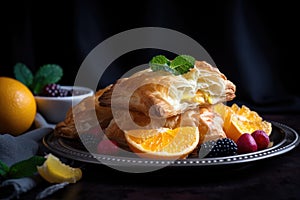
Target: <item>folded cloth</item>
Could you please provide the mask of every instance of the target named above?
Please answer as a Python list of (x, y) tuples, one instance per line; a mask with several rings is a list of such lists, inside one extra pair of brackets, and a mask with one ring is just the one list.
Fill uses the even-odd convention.
[(36, 154), (38, 150), (39, 145), (38, 142), (44, 136), (48, 133), (50, 133), (53, 129), (49, 127), (43, 127), (41, 128), (35, 129), (19, 136), (13, 136), (9, 134), (0, 135), (0, 160), (6, 164), (6, 165), (10, 166), (15, 163), (29, 158)]
[(36, 128), (47, 127), (53, 128), (54, 129), (56, 125), (55, 124), (51, 124), (46, 121), (42, 116), (40, 113), (37, 113), (35, 117), (35, 119), (34, 123)]
[(0, 199), (5, 200), (10, 200), (15, 198), (19, 198), (20, 194), (24, 193), (35, 187), (38, 183), (42, 181), (41, 177), (40, 177), (36, 175), (36, 176), (20, 178), (18, 179), (9, 179), (5, 181), (1, 184), (0, 191)]
[[(39, 123), (41, 124), (39, 128), (33, 130), (23, 134), (19, 136), (13, 136), (9, 134), (4, 134), (0, 135), (0, 160), (6, 164), (6, 165), (10, 166), (20, 161), (25, 160), (37, 154), (39, 147), (39, 141), (47, 134), (54, 130), (50, 125), (44, 124), (40, 122), (42, 118), (39, 114), (37, 114), (35, 123)], [(3, 181), (0, 185), (0, 199), (9, 199), (18, 198), (20, 194), (26, 192), (36, 186), (40, 179), (37, 175), (32, 177), (28, 177), (16, 179), (10, 179)], [(10, 187), (11, 191), (7, 189)]]

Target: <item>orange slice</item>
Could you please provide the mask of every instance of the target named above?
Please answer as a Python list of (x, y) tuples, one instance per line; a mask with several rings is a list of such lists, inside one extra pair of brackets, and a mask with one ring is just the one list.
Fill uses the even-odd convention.
[(125, 137), (131, 150), (141, 157), (159, 159), (171, 159), (186, 158), (188, 154), (192, 152), (197, 146), (199, 141), (199, 131), (197, 127), (181, 127), (173, 129), (166, 128), (145, 130), (135, 130), (125, 131)]
[(221, 115), (224, 121), (223, 129), (226, 134), (227, 137), (237, 142), (238, 139), (242, 134), (247, 133), (251, 133), (256, 130), (261, 130), (265, 131), (268, 135), (270, 135), (272, 130), (272, 126), (271, 123), (264, 120), (262, 118), (257, 112), (250, 110), (247, 106), (243, 105), (240, 107), (236, 104), (234, 104), (230, 107), (223, 104), (219, 104), (215, 106), (214, 111)]

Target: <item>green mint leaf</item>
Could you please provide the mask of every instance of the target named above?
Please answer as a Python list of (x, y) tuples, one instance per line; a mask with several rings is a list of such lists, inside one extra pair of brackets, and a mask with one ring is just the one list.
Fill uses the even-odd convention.
[(174, 60), (171, 61), (166, 58), (166, 57), (162, 55), (158, 55), (158, 56), (153, 57), (151, 61), (150, 60), (149, 65), (152, 70), (153, 71), (157, 71), (161, 70), (169, 72), (175, 75), (181, 75), (188, 72), (191, 69), (189, 68), (193, 68), (195, 63), (195, 58), (191, 57), (193, 56), (185, 55), (181, 55), (177, 56)]
[(5, 177), (8, 172), (9, 172), (9, 168), (5, 163), (0, 160), (0, 177)]
[(41, 156), (34, 156), (26, 160), (21, 161), (11, 166), (8, 173), (9, 178), (19, 178), (26, 177), (34, 175), (37, 171), (37, 166), (39, 166), (43, 164), (45, 161), (47, 159)]
[(29, 68), (24, 64), (22, 63), (16, 63), (16, 65), (14, 67), (14, 72), (15, 78), (24, 84), (28, 87), (30, 87), (33, 81), (33, 75)]
[(63, 75), (63, 71), (61, 67), (59, 65), (51, 64), (46, 64), (48, 65), (44, 65), (41, 67), (39, 69), (36, 73), (34, 77), (32, 88), (32, 91), (37, 95), (40, 93), (44, 86), (48, 85), (46, 84), (56, 83), (61, 79)]
[(153, 57), (149, 63), (149, 65), (152, 70), (153, 71), (157, 71), (162, 70), (166, 71), (166, 69), (170, 68), (168, 67), (170, 63), (170, 62), (165, 56), (161, 55), (156, 55), (158, 56)]
[(35, 77), (31, 89), (35, 95), (36, 95), (40, 94), (45, 85), (47, 85), (44, 80), (47, 79), (43, 76), (37, 76), (39, 77)]
[(174, 69), (178, 74), (182, 74), (186, 73), (191, 69), (189, 68), (193, 68), (195, 63), (195, 58), (191, 57), (193, 56), (185, 55), (179, 55), (173, 60), (172, 61), (170, 65), (170, 68)]

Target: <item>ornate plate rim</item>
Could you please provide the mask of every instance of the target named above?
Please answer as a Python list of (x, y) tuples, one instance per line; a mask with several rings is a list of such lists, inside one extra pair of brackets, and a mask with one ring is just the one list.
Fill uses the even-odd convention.
[(115, 156), (96, 154), (92, 154), (86, 151), (79, 150), (72, 148), (67, 147), (60, 142), (60, 140), (55, 137), (50, 133), (43, 137), (43, 145), (49, 150), (55, 154), (67, 158), (82, 162), (94, 164), (99, 164), (113, 166), (136, 167), (162, 167), (168, 166), (172, 167), (195, 166), (201, 167), (202, 166), (212, 166), (227, 165), (245, 163), (251, 162), (276, 156), (283, 154), (295, 148), (299, 144), (300, 140), (298, 133), (290, 127), (284, 124), (278, 122), (270, 121), (274, 126), (280, 129), (284, 133), (284, 137), (282, 141), (270, 148), (251, 153), (225, 157), (209, 158), (191, 158), (176, 160), (161, 160), (138, 158)]

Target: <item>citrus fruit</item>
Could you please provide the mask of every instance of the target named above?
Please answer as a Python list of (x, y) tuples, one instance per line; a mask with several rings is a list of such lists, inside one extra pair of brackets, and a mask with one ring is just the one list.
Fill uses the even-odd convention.
[(215, 108), (214, 110), (221, 115), (224, 121), (223, 127), (224, 131), (225, 132), (227, 137), (237, 142), (238, 139), (242, 134), (247, 133), (251, 133), (257, 130), (261, 130), (264, 131), (267, 135), (271, 135), (272, 127), (271, 123), (264, 120), (262, 118), (257, 112), (250, 110), (247, 106), (243, 105), (240, 107), (236, 104), (234, 104), (230, 107), (223, 104), (218, 104)]
[(9, 133), (16, 136), (23, 133), (30, 128), (34, 120), (36, 113), (36, 102), (34, 97), (31, 91), (24, 84), (17, 80), (12, 78), (6, 77), (0, 77), (0, 103), (1, 107), (0, 112), (0, 133)]
[(129, 146), (133, 152), (137, 153), (141, 157), (151, 158), (158, 159), (173, 159), (184, 158), (196, 148), (198, 144), (199, 140), (199, 131), (197, 127), (180, 127), (173, 129), (165, 128), (155, 129), (133, 130), (125, 131), (125, 137)]
[(81, 179), (82, 176), (82, 172), (80, 168), (74, 168), (67, 165), (63, 163), (55, 156), (51, 154), (48, 154), (46, 160), (42, 166), (38, 166), (37, 169), (39, 174), (47, 181), (51, 183), (60, 183), (65, 182), (74, 183)]

